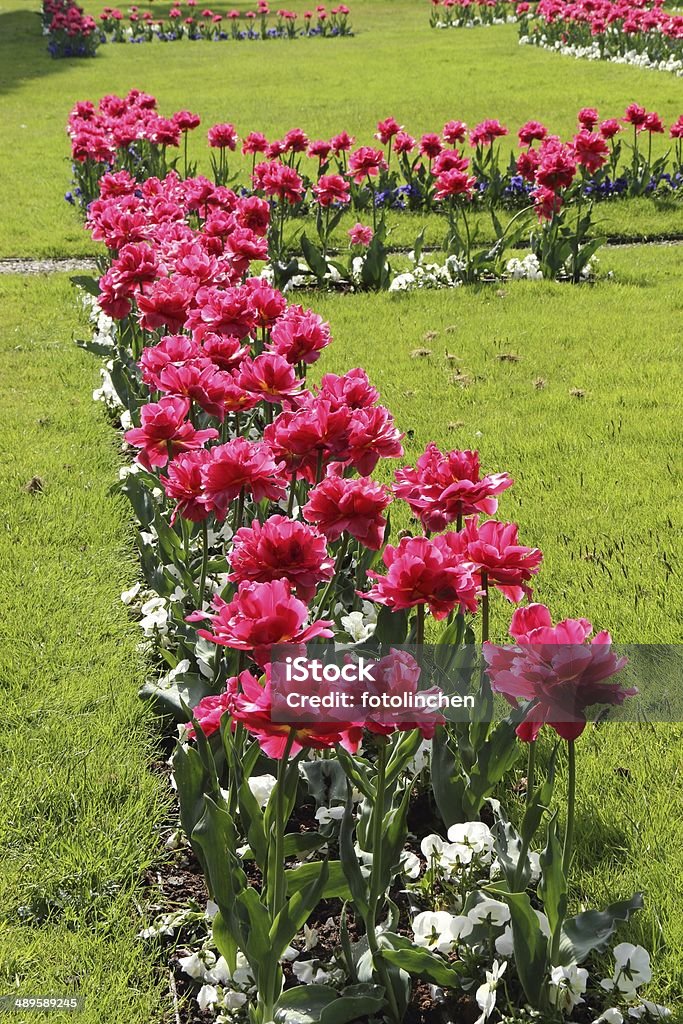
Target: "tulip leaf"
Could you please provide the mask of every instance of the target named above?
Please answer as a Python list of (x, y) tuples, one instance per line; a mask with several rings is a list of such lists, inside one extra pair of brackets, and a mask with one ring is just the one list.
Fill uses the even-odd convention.
[(302, 762), (301, 771), (305, 778), (310, 793), (315, 800), (318, 807), (331, 807), (335, 802), (339, 805), (346, 802), (347, 786), (347, 779), (342, 765), (338, 759), (325, 759), (321, 760)]
[(382, 606), (378, 614), (374, 636), (383, 644), (404, 644), (408, 633), (408, 613), (406, 609), (394, 610), (386, 606)]
[(204, 796), (204, 814), (192, 832), (191, 839), (201, 847), (206, 867), (206, 875), (209, 886), (210, 895), (221, 908), (232, 908), (236, 897), (247, 886), (247, 880), (234, 853), (237, 840), (237, 835), (233, 819), (225, 807), (219, 807), (210, 797)]
[(319, 1018), (320, 1024), (347, 1024), (358, 1019), (365, 1019), (380, 1012), (384, 1004), (384, 989), (377, 985), (368, 983), (347, 986), (336, 999), (324, 1007)]
[(644, 902), (642, 893), (636, 893), (631, 899), (613, 903), (603, 911), (589, 910), (565, 921), (560, 946), (560, 963), (564, 965), (583, 962), (591, 951), (603, 949), (614, 933), (619, 924), (628, 921), (633, 913), (643, 908)]
[(548, 942), (541, 929), (540, 921), (531, 905), (529, 897), (526, 893), (511, 893), (491, 887), (488, 891), (494, 896), (507, 902), (510, 910), (512, 927), (515, 964), (525, 995), (534, 1008), (541, 1008), (546, 979), (548, 956)]
[(349, 891), (358, 911), (365, 919), (369, 911), (369, 892), (368, 883), (364, 877), (361, 868), (354, 846), (354, 828), (353, 807), (350, 788), (344, 814), (341, 823), (339, 841), (341, 862), (348, 884)]
[(383, 959), (416, 977), (426, 980), (445, 988), (459, 988), (466, 969), (463, 963), (449, 964), (430, 950), (417, 948), (410, 940), (387, 931), (383, 936), (391, 945), (382, 944), (380, 955)]
[(567, 883), (562, 864), (563, 855), (559, 835), (559, 827), (557, 811), (548, 823), (547, 836), (547, 844), (540, 856), (541, 876), (541, 882), (538, 893), (542, 900), (553, 938), (561, 927), (566, 916), (567, 906)]
[(318, 875), (308, 885), (291, 895), (277, 915), (270, 929), (270, 951), (268, 955), (279, 960), (287, 947), (306, 922), (321, 899), (328, 877), (329, 872), (328, 861), (323, 861)]
[(301, 236), (300, 243), (303, 255), (309, 267), (320, 283), (322, 282), (328, 272), (328, 267), (320, 249), (309, 240), (304, 232)]
[(327, 863), (328, 869), (328, 877), (320, 898), (327, 899), (337, 898), (345, 900), (351, 899), (349, 887), (341, 862), (337, 861), (323, 862), (319, 860), (286, 870), (287, 888), (290, 896), (307, 886), (323, 870), (323, 863)]
[(321, 985), (300, 985), (286, 991), (279, 997), (274, 1010), (274, 1024), (319, 1024), (323, 1010), (338, 998), (337, 992), (329, 986)]

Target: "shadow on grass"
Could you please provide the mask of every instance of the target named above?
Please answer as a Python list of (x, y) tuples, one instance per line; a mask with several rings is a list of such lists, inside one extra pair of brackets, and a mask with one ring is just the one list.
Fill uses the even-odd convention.
[(33, 10), (11, 10), (0, 13), (0, 94), (8, 93), (25, 81), (53, 74), (84, 58), (68, 58), (57, 61), (51, 57), (47, 48), (47, 37), (43, 36), (40, 17), (37, 8)]

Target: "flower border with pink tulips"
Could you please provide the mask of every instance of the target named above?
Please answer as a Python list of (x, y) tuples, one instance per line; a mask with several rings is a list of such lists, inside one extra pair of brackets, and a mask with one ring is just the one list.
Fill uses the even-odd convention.
[(565, 55), (623, 63), (683, 75), (683, 14), (665, 9), (662, 0), (563, 0), (541, 0), (537, 3), (513, 0), (430, 0), (430, 26), (437, 29), (459, 28), (512, 23), (519, 23), (519, 44), (536, 46)]
[(141, 11), (137, 5), (129, 8), (127, 21), (119, 8), (105, 7), (99, 17), (99, 22), (85, 13), (75, 0), (43, 0), (42, 15), (44, 29), (49, 38), (48, 49), (53, 57), (95, 57), (100, 43), (149, 43), (157, 40), (166, 43), (187, 39), (193, 41), (265, 41), (277, 39), (320, 38), (342, 38), (354, 35), (349, 21), (350, 9), (343, 3), (328, 10), (322, 3), (302, 14), (303, 27), (298, 27), (299, 13), (282, 7), (273, 12), (266, 0), (258, 0), (255, 11), (230, 10), (225, 16), (203, 5), (199, 17), (194, 14), (199, 0), (184, 0), (189, 11), (183, 12), (183, 2), (172, 3), (166, 18), (150, 10)]
[[(614, 977), (588, 983), (593, 954), (642, 903), (640, 895), (613, 904), (601, 913), (598, 933), (592, 913), (568, 914), (568, 886), (574, 856), (576, 745), (595, 702), (618, 705), (633, 693), (616, 677), (624, 669), (605, 632), (595, 635), (585, 618), (553, 624), (547, 607), (529, 601), (542, 552), (519, 544), (517, 525), (495, 519), (499, 496), (514, 483), (507, 473), (484, 473), (475, 451), (442, 452), (430, 443), (414, 466), (397, 470), (390, 488), (370, 478), (379, 460), (403, 458), (402, 435), (362, 368), (309, 385), (308, 371), (331, 341), (330, 326), (311, 310), (294, 305), (262, 278), (250, 276), (251, 260), (262, 258), (271, 210), (259, 196), (239, 197), (226, 186), (173, 173), (136, 184), (140, 203), (122, 213), (117, 200), (128, 191), (122, 176), (103, 178), (103, 196), (88, 212), (95, 234), (112, 230), (112, 218), (142, 238), (111, 249), (100, 279), (74, 279), (87, 293), (98, 329), (97, 338), (83, 345), (107, 359), (99, 393), (124, 428), (127, 451), (136, 458), (122, 470), (119, 490), (132, 502), (144, 583), (122, 597), (139, 603), (150, 654), (166, 675), (149, 683), (144, 694), (182, 723), (172, 765), (185, 841), (203, 869), (211, 899), (209, 946), (181, 961), (192, 976), (205, 982), (197, 995), (202, 1007), (267, 1024), (308, 1007), (309, 1019), (342, 1024), (379, 1014), (398, 1024), (404, 1018), (415, 978), (435, 985), (445, 999), (472, 992), (484, 1020), (531, 1007), (547, 1022), (567, 1020), (588, 989), (592, 1006), (617, 1002), (648, 1014), (636, 990), (649, 976), (649, 955), (626, 942), (616, 947)], [(325, 638), (345, 645), (348, 653), (371, 646), (388, 689), (415, 690), (421, 670), (405, 643), (421, 647), (432, 638), (439, 669), (457, 669), (473, 682), (481, 709), (462, 722), (387, 725), (372, 718), (337, 724), (278, 722), (272, 717), (271, 665), (273, 643), (313, 644)], [(341, 948), (333, 969), (301, 951), (313, 948), (309, 923), (322, 899), (342, 899)], [(430, 793), (449, 841), (436, 833), (422, 838), (420, 857), (407, 846), (413, 792)], [(528, 751), (525, 806), (514, 825), (500, 802), (524, 745)], [(514, 645), (501, 647), (488, 642), (491, 607), (518, 606), (509, 625)], [(317, 828), (288, 831), (302, 784), (315, 804)], [(390, 544), (390, 510), (404, 502), (417, 533)], [(551, 805), (556, 774), (567, 763), (568, 792), (563, 819)], [(399, 930), (401, 892), (410, 892), (412, 940)], [(145, 931), (150, 937), (167, 935), (188, 920), (182, 913)], [(507, 717), (491, 720), (493, 692), (501, 693), (512, 707)], [(284, 984), (283, 960), (294, 964), (301, 985)], [(537, 757), (539, 731), (558, 737)], [(484, 644), (484, 661), (478, 666), (475, 632)], [(621, 1010), (608, 1005), (605, 1020), (621, 1020)], [(581, 649), (572, 673), (565, 656)], [(575, 709), (566, 717), (567, 689)]]
[[(594, 236), (592, 216), (593, 200), (614, 196), (617, 183), (623, 195), (646, 196), (682, 188), (683, 114), (668, 130), (675, 151), (653, 159), (653, 138), (666, 132), (659, 114), (632, 103), (621, 118), (601, 119), (594, 107), (579, 110), (577, 133), (565, 144), (538, 121), (529, 121), (518, 130), (518, 150), (512, 153), (504, 171), (501, 144), (509, 129), (494, 119), (487, 119), (469, 131), (462, 121), (450, 120), (440, 133), (426, 132), (418, 142), (391, 116), (378, 123), (375, 137), (382, 147), (354, 146), (354, 139), (345, 130), (330, 140), (311, 141), (301, 128), (292, 129), (280, 140), (269, 142), (261, 132), (250, 132), (241, 143), (242, 155), (251, 156), (251, 185), (238, 191), (267, 202), (271, 212), (267, 253), (273, 282), (279, 287), (297, 283), (357, 289), (397, 288), (401, 282), (390, 266), (385, 198), (411, 194), (407, 207), (423, 211), (443, 211), (448, 224), (443, 245), (447, 264), (421, 267), (424, 232), (416, 239), (413, 251), (421, 274), (436, 286), (495, 280), (505, 274), (505, 252), (527, 237), (537, 265), (534, 276), (583, 281), (603, 240)], [(158, 115), (155, 98), (134, 90), (127, 97), (105, 96), (96, 108), (90, 101), (76, 104), (68, 120), (76, 188), (66, 198), (92, 211), (104, 199), (118, 192), (122, 209), (135, 210), (137, 183), (181, 166), (185, 178), (196, 172), (188, 156), (188, 135), (200, 125), (200, 116), (183, 110), (168, 118)], [(222, 188), (236, 182), (228, 164), (240, 141), (233, 123), (214, 124), (208, 131), (214, 185)], [(347, 260), (330, 250), (331, 235), (348, 209), (372, 218), (372, 226), (359, 223), (349, 233), (351, 244)], [(113, 249), (138, 238), (137, 229), (122, 234), (118, 221), (110, 227), (99, 224), (95, 235)], [(495, 242), (483, 246), (472, 229), (472, 210), (489, 211)], [(498, 218), (501, 205), (518, 209), (505, 226)], [(317, 241), (296, 228), (307, 221), (314, 221)], [(628, 125), (633, 134), (622, 141), (618, 136)]]

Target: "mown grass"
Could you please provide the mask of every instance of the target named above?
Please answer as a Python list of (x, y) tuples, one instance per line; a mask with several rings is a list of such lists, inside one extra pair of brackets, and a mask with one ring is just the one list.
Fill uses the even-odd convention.
[[(2, 455), (0, 459), (0, 502), (3, 526), (0, 538), (4, 598), (0, 618), (0, 682), (3, 710), (0, 762), (0, 992), (40, 995), (84, 995), (83, 1024), (146, 1024), (161, 1017), (161, 990), (150, 952), (136, 936), (143, 924), (136, 909), (142, 874), (158, 855), (155, 826), (165, 809), (166, 785), (149, 771), (157, 734), (148, 709), (136, 696), (145, 668), (137, 649), (138, 635), (118, 597), (137, 575), (126, 510), (108, 494), (118, 462), (116, 437), (90, 398), (97, 372), (93, 359), (76, 348), (71, 338), (77, 327), (72, 288), (65, 278), (0, 278), (3, 315), (0, 337)], [(36, 1017), (18, 1014), (18, 1022)]]
[[(659, 112), (668, 124), (681, 113), (680, 83), (671, 75), (595, 62), (578, 62), (517, 44), (515, 26), (436, 32), (428, 26), (428, 5), (411, 0), (355, 0), (352, 15), (356, 38), (241, 43), (106, 44), (95, 60), (51, 60), (39, 30), (37, 1), (7, 0), (0, 16), (0, 87), (4, 117), (3, 151), (0, 157), (0, 200), (4, 213), (0, 229), (0, 255), (49, 256), (89, 253), (96, 250), (81, 230), (76, 212), (62, 200), (71, 178), (63, 123), (74, 101), (137, 87), (156, 94), (165, 113), (191, 105), (205, 120), (192, 141), (192, 155), (208, 171), (204, 129), (215, 121), (231, 119), (243, 134), (256, 128), (273, 137), (298, 124), (315, 137), (324, 137), (345, 128), (367, 143), (379, 118), (393, 113), (414, 134), (438, 128), (455, 116), (472, 123), (494, 115), (513, 130), (531, 117), (544, 119), (553, 131), (565, 134), (573, 131), (578, 108), (596, 104), (604, 115), (618, 116), (633, 99)], [(610, 206), (611, 232), (640, 237), (646, 233), (683, 233), (681, 207), (649, 208), (644, 220), (637, 203)], [(104, 4), (95, 0), (86, 7), (95, 14)], [(211, 5), (225, 11), (227, 0)], [(411, 225), (405, 244), (415, 238)], [(656, 139), (658, 153), (667, 141)]]
[[(310, 297), (317, 311), (330, 320), (335, 341), (325, 355), (323, 369), (341, 372), (351, 366), (364, 366), (406, 434), (406, 459), (414, 460), (430, 439), (444, 448), (479, 448), (485, 468), (509, 471), (517, 483), (500, 501), (500, 512), (520, 523), (525, 538), (546, 553), (535, 593), (560, 616), (582, 614), (624, 642), (673, 643), (680, 640), (683, 600), (678, 582), (683, 571), (683, 513), (678, 496), (681, 481), (680, 424), (682, 412), (680, 338), (674, 324), (683, 307), (683, 264), (679, 246), (614, 249), (608, 255), (615, 279), (577, 288), (543, 281), (405, 294)], [(506, 624), (502, 616), (494, 619), (500, 630)]]
[[(342, 372), (352, 365), (364, 366), (406, 434), (406, 459), (413, 461), (430, 439), (444, 448), (478, 447), (487, 471), (509, 470), (516, 483), (500, 500), (499, 515), (518, 522), (523, 542), (541, 547), (546, 557), (533, 592), (558, 618), (583, 616), (627, 643), (679, 643), (683, 608), (680, 585), (683, 568), (683, 518), (679, 495), (683, 467), (680, 454), (681, 390), (680, 339), (674, 325), (683, 308), (683, 266), (678, 248), (633, 248), (609, 252), (616, 279), (585, 287), (524, 282), (489, 288), (376, 296), (315, 296), (314, 307), (332, 322), (334, 341), (319, 370)], [(653, 950), (651, 998), (676, 1004), (683, 1020), (683, 929), (679, 895), (683, 888), (683, 799), (680, 781), (681, 724), (625, 724), (589, 728), (580, 742), (579, 818), (576, 848), (579, 872), (573, 896), (575, 906), (599, 906), (643, 889), (647, 908), (623, 934)], [(511, 609), (502, 599), (494, 603), (492, 622), (494, 634), (503, 640)], [(378, 471), (389, 480), (394, 468), (389, 462)], [(395, 530), (409, 526), (407, 517), (392, 524)]]

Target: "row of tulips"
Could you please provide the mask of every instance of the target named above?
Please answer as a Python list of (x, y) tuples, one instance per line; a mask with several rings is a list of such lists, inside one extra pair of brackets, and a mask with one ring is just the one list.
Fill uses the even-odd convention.
[[(467, 176), (470, 196), (481, 206), (526, 206), (537, 183), (538, 143), (559, 143), (548, 127), (533, 119), (516, 130), (516, 146), (503, 153), (501, 141), (512, 134), (509, 127), (491, 117), (470, 128), (459, 119), (450, 120), (439, 130), (413, 137), (394, 117), (387, 117), (377, 123), (371, 145), (359, 144), (347, 130), (329, 139), (313, 139), (300, 127), (293, 128), (280, 139), (268, 140), (262, 132), (252, 131), (241, 138), (232, 122), (210, 126), (207, 136), (216, 183), (223, 186), (243, 175), (240, 186), (248, 191), (265, 191), (265, 178), (278, 172), (285, 180), (290, 201), (298, 213), (336, 204), (349, 205), (357, 212), (406, 209), (419, 211), (436, 209), (443, 177), (454, 170)], [(78, 102), (71, 112), (68, 127), (79, 199), (84, 206), (97, 196), (97, 179), (105, 170), (126, 169), (142, 178), (180, 166), (186, 176), (195, 169), (188, 160), (188, 135), (202, 124), (199, 115), (182, 110), (167, 118), (159, 115), (155, 98), (134, 90), (126, 97), (104, 96), (98, 103)], [(582, 195), (593, 200), (628, 195), (649, 195), (680, 187), (683, 170), (683, 115), (666, 127), (659, 115), (632, 103), (620, 117), (603, 117), (593, 108), (583, 108), (577, 114), (577, 133), (564, 144), (574, 159), (573, 177), (580, 176)], [(652, 160), (652, 138), (666, 136), (672, 141), (665, 155)], [(238, 173), (231, 177), (229, 160), (239, 151)], [(176, 159), (170, 155), (180, 148), (183, 154)]]
[(101, 39), (95, 20), (84, 13), (83, 9), (73, 0), (43, 0), (42, 11), (43, 29), (48, 38), (48, 50), (53, 58), (80, 57), (94, 57)]
[[(251, 158), (251, 187), (238, 190), (270, 212), (267, 241), (252, 258), (268, 259), (273, 282), (279, 287), (316, 282), (321, 286), (370, 289), (399, 288), (419, 283), (437, 287), (497, 279), (511, 267), (505, 251), (528, 235), (535, 276), (579, 282), (589, 276), (601, 239), (592, 236), (592, 204), (595, 197), (611, 193), (615, 181), (624, 181), (628, 195), (648, 194), (654, 182), (667, 178), (667, 188), (677, 188), (683, 180), (681, 171), (666, 175), (668, 154), (653, 160), (652, 138), (666, 132), (659, 115), (631, 103), (622, 119), (601, 119), (594, 108), (580, 110), (576, 135), (566, 144), (537, 121), (527, 122), (518, 132), (518, 150), (511, 156), (508, 171), (501, 170), (500, 141), (509, 130), (497, 120), (487, 120), (469, 131), (463, 122), (449, 121), (440, 133), (426, 133), (418, 143), (390, 116), (377, 124), (376, 138), (381, 147), (355, 145), (347, 131), (328, 141), (311, 141), (302, 129), (292, 129), (282, 139), (271, 143), (259, 132), (251, 132), (241, 144), (242, 156)], [(133, 90), (127, 97), (106, 96), (98, 105), (82, 101), (71, 111), (69, 126), (78, 194), (91, 219), (103, 200), (129, 215), (137, 212), (141, 202), (139, 181), (166, 174), (181, 158), (169, 160), (168, 150), (181, 147), (184, 175), (195, 171), (188, 158), (188, 135), (200, 125), (200, 116), (183, 110), (166, 119), (158, 114), (154, 97)], [(447, 263), (422, 265), (423, 232), (414, 243), (415, 272), (395, 274), (389, 262), (385, 210), (387, 197), (410, 193), (420, 209), (442, 211), (448, 223), (444, 245)], [(208, 196), (231, 182), (229, 158), (240, 142), (231, 122), (212, 126), (208, 132), (214, 183), (201, 179)], [(144, 213), (139, 224), (116, 214), (111, 228), (96, 224), (97, 234), (113, 251), (145, 234)], [(330, 256), (330, 241), (345, 212), (364, 212), (373, 225), (358, 223), (349, 232), (351, 244), (346, 264)], [(495, 243), (482, 246), (472, 225), (473, 211), (489, 210)], [(674, 166), (680, 169), (683, 122), (681, 117), (669, 130), (675, 149)], [(515, 193), (518, 211), (503, 225), (495, 211)], [(308, 217), (314, 219), (317, 243), (296, 228)], [(622, 166), (622, 129), (632, 129), (623, 145), (629, 156), (627, 167)], [(206, 220), (209, 200), (193, 212)], [(400, 174), (411, 184), (399, 186)], [(167, 217), (182, 217), (178, 209)]]
[(501, 24), (517, 22), (517, 0), (430, 0), (430, 24), (432, 28), (457, 28)]
[[(172, 765), (184, 838), (179, 857), (196, 856), (207, 880), (209, 932), (202, 947), (186, 950), (179, 964), (197, 984), (199, 1005), (224, 1023), (403, 1021), (416, 983), (426, 981), (445, 1011), (495, 1021), (588, 1019), (619, 1024), (629, 1012), (647, 1021), (669, 1012), (637, 994), (651, 976), (647, 951), (624, 941), (613, 950), (613, 970), (600, 981), (593, 956), (642, 903), (639, 895), (601, 912), (568, 913), (576, 795), (576, 746), (593, 705), (620, 705), (633, 694), (607, 632), (596, 634), (584, 618), (553, 624), (548, 608), (529, 601), (542, 552), (519, 543), (517, 526), (495, 518), (499, 496), (514, 484), (507, 472), (482, 472), (478, 453), (427, 448), (414, 465), (396, 469), (391, 487), (370, 478), (380, 460), (403, 458), (402, 434), (362, 368), (309, 382), (309, 372), (331, 341), (329, 325), (250, 272), (251, 259), (261, 259), (270, 220), (269, 203), (199, 179), (150, 179), (136, 187), (134, 209), (118, 203), (129, 196), (127, 176), (120, 171), (102, 178), (102, 198), (90, 206), (89, 225), (112, 251), (100, 281), (79, 279), (91, 292), (99, 336), (88, 346), (107, 358), (101, 393), (122, 424), (134, 463), (122, 470), (120, 488), (135, 510), (143, 582), (121, 597), (140, 604), (141, 628), (166, 674), (146, 691), (182, 722)], [(274, 714), (278, 645), (294, 645), (313, 667), (327, 661), (330, 640), (341, 645), (348, 666), (363, 652), (373, 659), (371, 693), (404, 700), (432, 681), (424, 639), (432, 639), (434, 667), (465, 678), (478, 700), (460, 722), (436, 715), (411, 722), (351, 708), (343, 720), (320, 716), (306, 722)], [(523, 745), (528, 750), (525, 808), (510, 821), (509, 786)], [(144, 931), (149, 937), (176, 934), (175, 948), (187, 941), (187, 915), (176, 912)], [(502, 615), (508, 601), (519, 606), (511, 618), (509, 647), (489, 642), (490, 615)], [(338, 946), (326, 946), (316, 925), (338, 907)], [(554, 798), (555, 777), (567, 765), (569, 786), (563, 815)], [(392, 543), (390, 523), (402, 510), (413, 518), (413, 529)], [(411, 825), (410, 809), (417, 798), (432, 810)], [(506, 697), (509, 715), (492, 714), (493, 693)], [(311, 804), (315, 812), (304, 830), (297, 826)]]
[(178, 3), (172, 5), (166, 15), (132, 6), (125, 17), (119, 8), (105, 7), (100, 15), (101, 39), (118, 43), (129, 42), (150, 42), (156, 39), (167, 42), (183, 39), (225, 41), (292, 39), (303, 37), (340, 37), (353, 35), (349, 21), (350, 9), (343, 3), (328, 10), (323, 4), (301, 13), (283, 8), (271, 10), (266, 0), (260, 0), (254, 10), (242, 11), (234, 9), (227, 12), (216, 11), (207, 6), (198, 5), (197, 0), (185, 0), (185, 5)]
[(204, 6), (197, 12), (198, 0), (185, 0), (186, 11), (181, 3), (174, 3), (165, 15), (132, 5), (125, 16), (119, 8), (105, 6), (100, 14), (99, 23), (72, 0), (43, 0), (42, 13), (44, 29), (48, 37), (48, 48), (53, 57), (94, 57), (100, 43), (113, 43), (191, 40), (234, 41), (253, 40), (290, 39), (305, 37), (345, 37), (353, 34), (349, 21), (350, 9), (343, 3), (328, 10), (323, 4), (300, 15), (296, 12), (282, 7), (272, 11), (267, 0), (259, 0), (255, 10), (219, 12)]
[(683, 14), (664, 7), (663, 0), (636, 2), (632, 0), (542, 0), (534, 7), (524, 1), (516, 6), (521, 42), (572, 55), (629, 64), (671, 72), (679, 76), (683, 75)]

